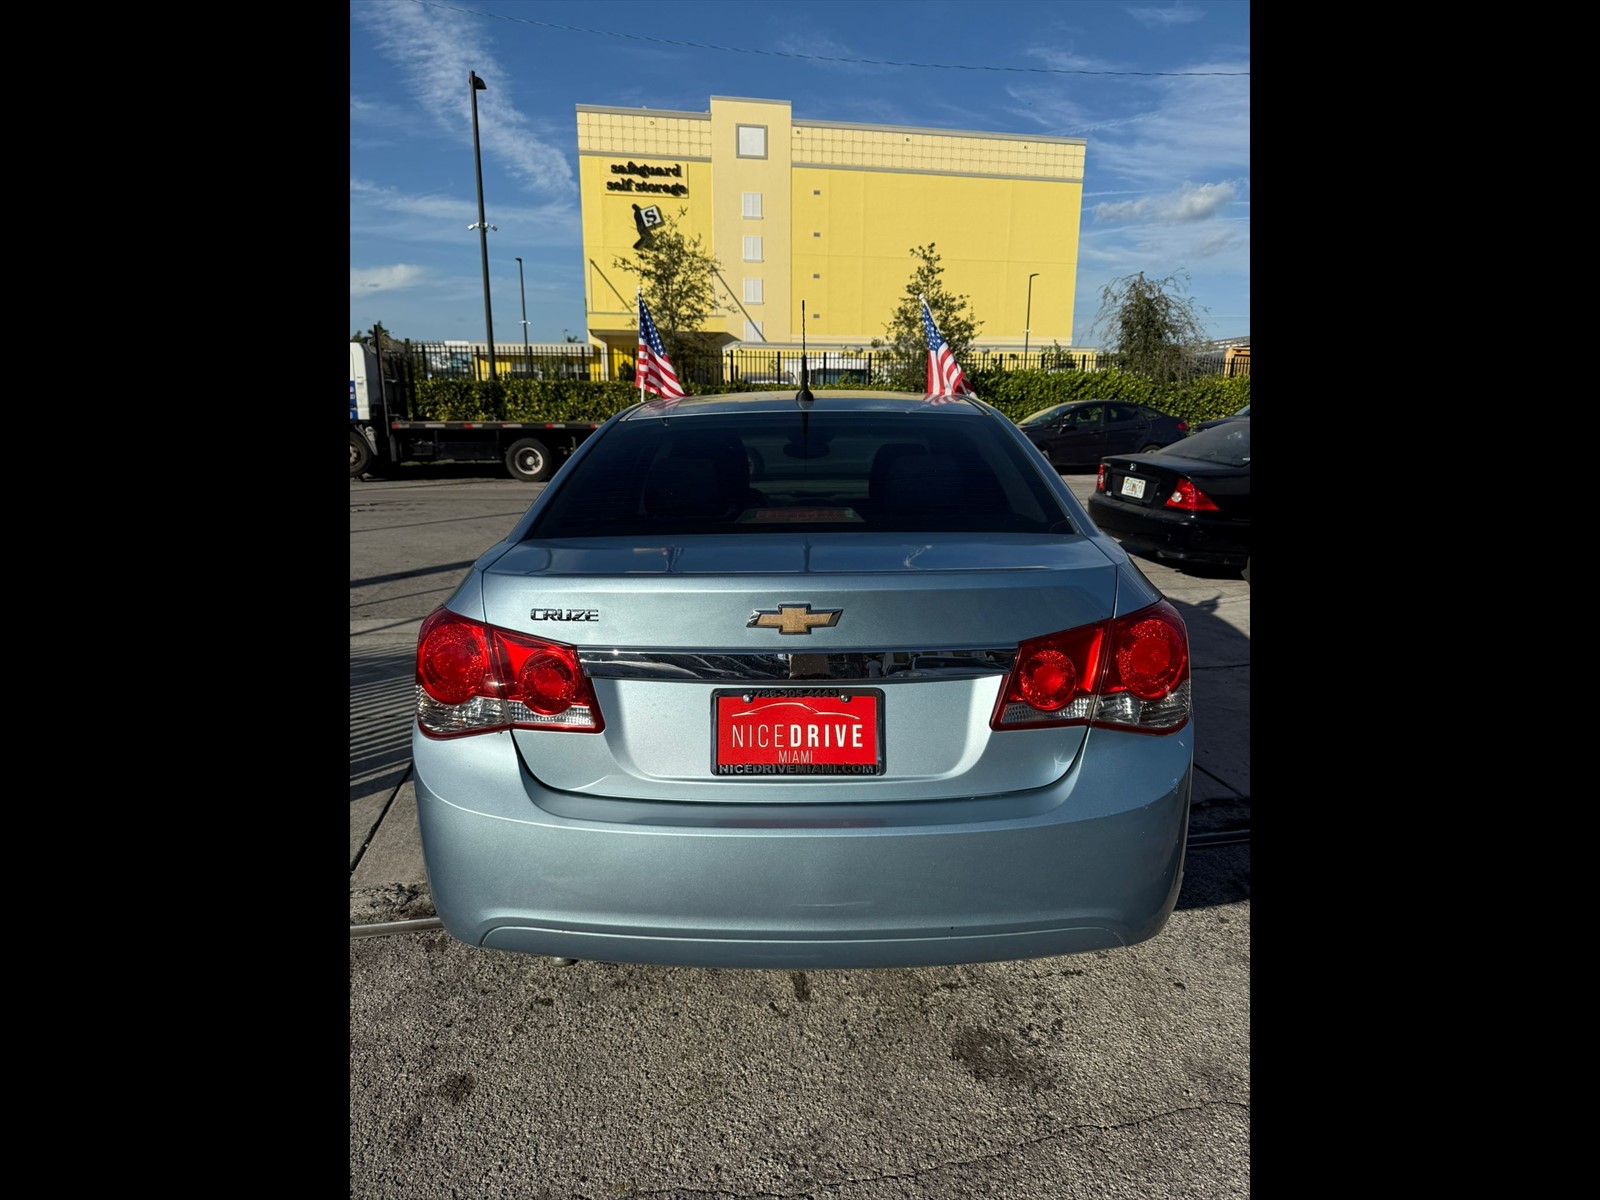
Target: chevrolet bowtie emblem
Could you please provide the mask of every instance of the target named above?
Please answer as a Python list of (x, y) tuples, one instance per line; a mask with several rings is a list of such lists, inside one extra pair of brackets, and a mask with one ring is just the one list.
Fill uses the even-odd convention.
[(777, 628), (781, 634), (809, 634), (814, 627), (829, 627), (837, 625), (843, 609), (812, 611), (810, 604), (781, 604), (776, 610), (755, 610), (747, 623), (747, 627)]

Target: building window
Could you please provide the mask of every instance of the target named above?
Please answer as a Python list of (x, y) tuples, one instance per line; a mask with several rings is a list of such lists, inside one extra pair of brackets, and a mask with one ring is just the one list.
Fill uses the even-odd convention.
[(754, 321), (746, 319), (744, 323), (744, 341), (748, 342), (765, 341), (761, 322)]
[(746, 278), (743, 282), (743, 298), (746, 303), (764, 303), (764, 280), (760, 278)]
[(762, 200), (762, 193), (756, 192), (744, 192), (743, 197), (743, 217), (749, 219), (762, 219), (763, 215)]
[(762, 236), (744, 236), (743, 241), (743, 259), (747, 262), (758, 262), (763, 261), (763, 255)]
[(737, 130), (738, 157), (767, 158), (767, 127), (754, 125), (738, 125)]

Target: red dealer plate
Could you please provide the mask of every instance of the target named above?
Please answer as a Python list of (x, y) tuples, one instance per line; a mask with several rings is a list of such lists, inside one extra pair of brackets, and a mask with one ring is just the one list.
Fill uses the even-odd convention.
[(712, 705), (712, 774), (719, 776), (817, 776), (874, 775), (883, 774), (881, 689), (832, 689), (759, 689), (714, 691)]

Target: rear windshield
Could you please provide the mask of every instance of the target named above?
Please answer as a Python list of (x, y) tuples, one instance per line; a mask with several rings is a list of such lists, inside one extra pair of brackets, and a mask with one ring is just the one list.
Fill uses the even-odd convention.
[(1027, 449), (992, 416), (941, 411), (924, 413), (772, 412), (622, 421), (598, 436), (583, 460), (556, 482), (527, 535), (536, 539), (704, 533), (833, 532), (936, 532), (1071, 533), (1069, 517)]
[(1250, 461), (1250, 421), (1231, 420), (1207, 429), (1198, 431), (1154, 453), (1237, 467), (1246, 466)]

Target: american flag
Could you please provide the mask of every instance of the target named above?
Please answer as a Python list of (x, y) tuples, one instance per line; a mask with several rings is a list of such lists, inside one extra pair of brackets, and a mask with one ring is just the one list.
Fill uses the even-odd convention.
[(922, 300), (922, 315), (928, 347), (927, 388), (926, 399), (931, 403), (949, 403), (954, 396), (975, 394), (965, 378), (964, 374), (938, 329), (925, 297)]
[(649, 313), (641, 294), (638, 300), (639, 341), (637, 351), (636, 374), (641, 390), (655, 393), (659, 399), (649, 402), (651, 407), (667, 408), (675, 406), (685, 394), (667, 355), (660, 335)]

